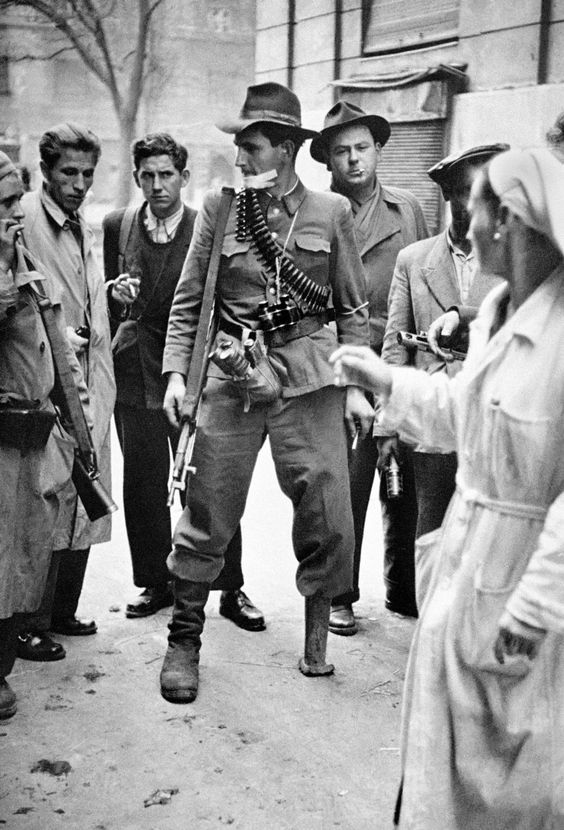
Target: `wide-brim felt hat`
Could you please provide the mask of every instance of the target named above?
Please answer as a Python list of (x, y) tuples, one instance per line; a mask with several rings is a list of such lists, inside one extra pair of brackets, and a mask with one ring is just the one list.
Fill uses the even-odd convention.
[(389, 122), (383, 117), (373, 114), (367, 113), (359, 107), (345, 100), (339, 100), (327, 113), (324, 120), (324, 125), (318, 136), (312, 142), (310, 146), (310, 154), (317, 161), (321, 163), (327, 163), (328, 139), (341, 129), (354, 125), (364, 125), (368, 127), (375, 141), (383, 147), (389, 139), (391, 131)]
[(465, 164), (470, 164), (474, 165), (485, 164), (490, 158), (511, 148), (508, 143), (495, 143), (493, 144), (481, 145), (451, 154), (430, 168), (427, 172), (431, 179), (442, 187), (451, 181), (454, 173), (458, 171)]
[(222, 131), (231, 134), (237, 134), (250, 127), (264, 123), (277, 124), (286, 127), (303, 139), (312, 138), (319, 134), (315, 131), (304, 128), (301, 124), (301, 106), (298, 98), (291, 90), (273, 81), (248, 87), (245, 101), (238, 116), (217, 122), (216, 126)]

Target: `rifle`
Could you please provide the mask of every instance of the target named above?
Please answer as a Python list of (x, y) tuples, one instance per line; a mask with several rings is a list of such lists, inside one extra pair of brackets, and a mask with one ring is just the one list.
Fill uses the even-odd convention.
[(167, 506), (172, 506), (176, 489), (181, 493), (186, 490), (188, 474), (195, 474), (196, 470), (192, 462), (202, 396), (206, 381), (209, 362), (210, 346), (215, 336), (217, 328), (217, 317), (215, 303), (215, 291), (224, 234), (234, 195), (234, 189), (223, 187), (220, 201), (207, 272), (199, 319), (186, 382), (186, 390), (182, 404), (180, 416), (180, 434), (174, 460), (167, 502)]
[[(403, 331), (399, 331), (397, 334), (398, 343), (409, 350), (420, 350), (429, 353), (434, 353), (428, 341), (427, 332), (422, 332), (415, 334)], [(464, 351), (447, 348), (441, 346), (442, 351), (449, 355), (454, 359), (464, 361), (467, 355)]]
[[(67, 357), (66, 350), (68, 346), (58, 326), (51, 301), (39, 286), (38, 282), (25, 286), (39, 309), (51, 348), (55, 372), (55, 384), (51, 397), (63, 426), (74, 435), (77, 444), (71, 477), (76, 490), (90, 521), (94, 521), (117, 510), (117, 506), (99, 480), (100, 475), (91, 434)], [(20, 268), (27, 271), (36, 271), (29, 253), (23, 246), (21, 233), (16, 243), (16, 252)]]

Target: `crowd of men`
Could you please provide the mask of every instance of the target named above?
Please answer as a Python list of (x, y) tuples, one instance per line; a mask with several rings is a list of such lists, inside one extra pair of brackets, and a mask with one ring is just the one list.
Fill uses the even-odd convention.
[[(90, 546), (110, 539), (110, 515), (91, 522), (74, 486), (76, 431), (60, 412), (61, 359), (46, 331), (41, 300), (49, 299), (64, 345), (64, 362), (73, 377), (91, 433), (101, 482), (110, 490), (110, 422), (113, 414), (123, 458), (123, 502), (135, 584), (142, 593), (126, 606), (126, 617), (140, 618), (172, 605), (168, 648), (161, 673), (161, 692), (168, 701), (191, 702), (197, 695), (199, 652), (209, 590), (221, 590), (220, 612), (246, 630), (262, 631), (265, 617), (243, 591), (241, 521), (257, 455), (268, 435), (280, 487), (293, 504), (292, 542), (297, 562), (296, 586), (305, 599), (305, 652), (299, 666), (305, 676), (327, 675), (334, 669), (326, 660), (327, 632), (348, 636), (358, 632), (353, 607), (359, 598), (359, 568), (365, 518), (376, 470), (380, 472), (386, 609), (416, 618), (414, 539), (440, 525), (455, 485), (456, 455), (404, 443), (374, 427), (374, 399), (357, 386), (335, 387), (329, 357), (339, 344), (368, 345), (391, 364), (413, 364), (433, 373), (459, 370), (446, 353), (409, 352), (397, 343), (397, 331), (425, 331), (440, 316), (443, 335), (452, 329), (452, 317), (477, 306), (494, 282), (477, 270), (468, 238), (468, 191), (479, 167), (508, 145), (479, 146), (443, 160), (428, 172), (452, 207), (449, 227), (430, 239), (421, 205), (409, 191), (380, 184), (377, 167), (392, 129), (386, 119), (342, 99), (331, 108), (319, 133), (302, 127), (299, 101), (289, 89), (272, 82), (249, 87), (240, 115), (218, 126), (234, 138), (243, 187), (237, 194), (209, 192), (198, 214), (181, 200), (190, 175), (187, 150), (166, 133), (151, 133), (132, 146), (133, 176), (144, 197), (141, 206), (113, 211), (103, 221), (104, 276), (94, 254), (94, 235), (80, 209), (93, 182), (101, 147), (91, 130), (67, 123), (48, 129), (39, 142), (42, 183), (27, 194), (15, 165), (0, 153), (0, 455), (2, 459), (0, 566), (0, 720), (16, 714), (16, 697), (7, 680), (16, 659), (43, 661), (64, 659), (66, 650), (50, 635), (85, 636), (96, 634), (96, 622), (76, 617)], [(198, 341), (214, 244), (222, 250), (215, 285), (216, 330), (206, 353), (230, 351), (248, 364), (242, 377), (231, 364), (211, 361), (201, 402), (192, 462), (196, 470), (183, 497), (183, 512), (173, 535), (167, 498), (170, 450), (176, 451), (191, 362), (199, 359)], [(294, 172), (297, 153), (308, 138), (312, 158), (331, 172), (331, 192), (310, 191)], [(394, 462), (404, 478), (401, 499), (388, 491), (385, 473)]]

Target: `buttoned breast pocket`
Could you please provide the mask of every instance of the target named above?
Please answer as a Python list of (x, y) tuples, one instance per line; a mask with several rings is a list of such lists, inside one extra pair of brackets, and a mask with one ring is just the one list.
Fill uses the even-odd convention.
[(549, 496), (549, 488), (554, 475), (554, 461), (560, 434), (559, 423), (545, 411), (527, 412), (525, 405), (519, 409), (498, 400), (491, 400), (488, 413), (491, 426), (489, 445), (492, 472), (498, 494), (502, 498), (513, 501), (522, 501), (539, 504), (544, 504)]
[(262, 273), (262, 267), (251, 249), (251, 244), (249, 240), (239, 241), (234, 234), (227, 234), (223, 240), (221, 263), (218, 279), (218, 288), (222, 296), (227, 299), (243, 296), (251, 296), (262, 294), (264, 290), (265, 279)]
[(331, 246), (329, 241), (319, 236), (312, 234), (306, 234), (302, 233), (295, 236), (294, 251), (294, 260), (297, 266), (310, 278), (314, 280), (319, 284), (324, 285), (328, 283), (328, 263), (331, 250)]

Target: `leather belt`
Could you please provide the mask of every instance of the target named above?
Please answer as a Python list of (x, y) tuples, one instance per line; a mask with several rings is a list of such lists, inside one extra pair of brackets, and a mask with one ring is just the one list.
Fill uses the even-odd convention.
[[(335, 319), (334, 310), (329, 309), (315, 315), (307, 315), (292, 325), (278, 329), (262, 331), (266, 345), (275, 347), (281, 346), (290, 341), (296, 339), (309, 335), (320, 329), (327, 323)], [(224, 319), (220, 319), (219, 324), (219, 330), (241, 341), (244, 335), (249, 329)]]

